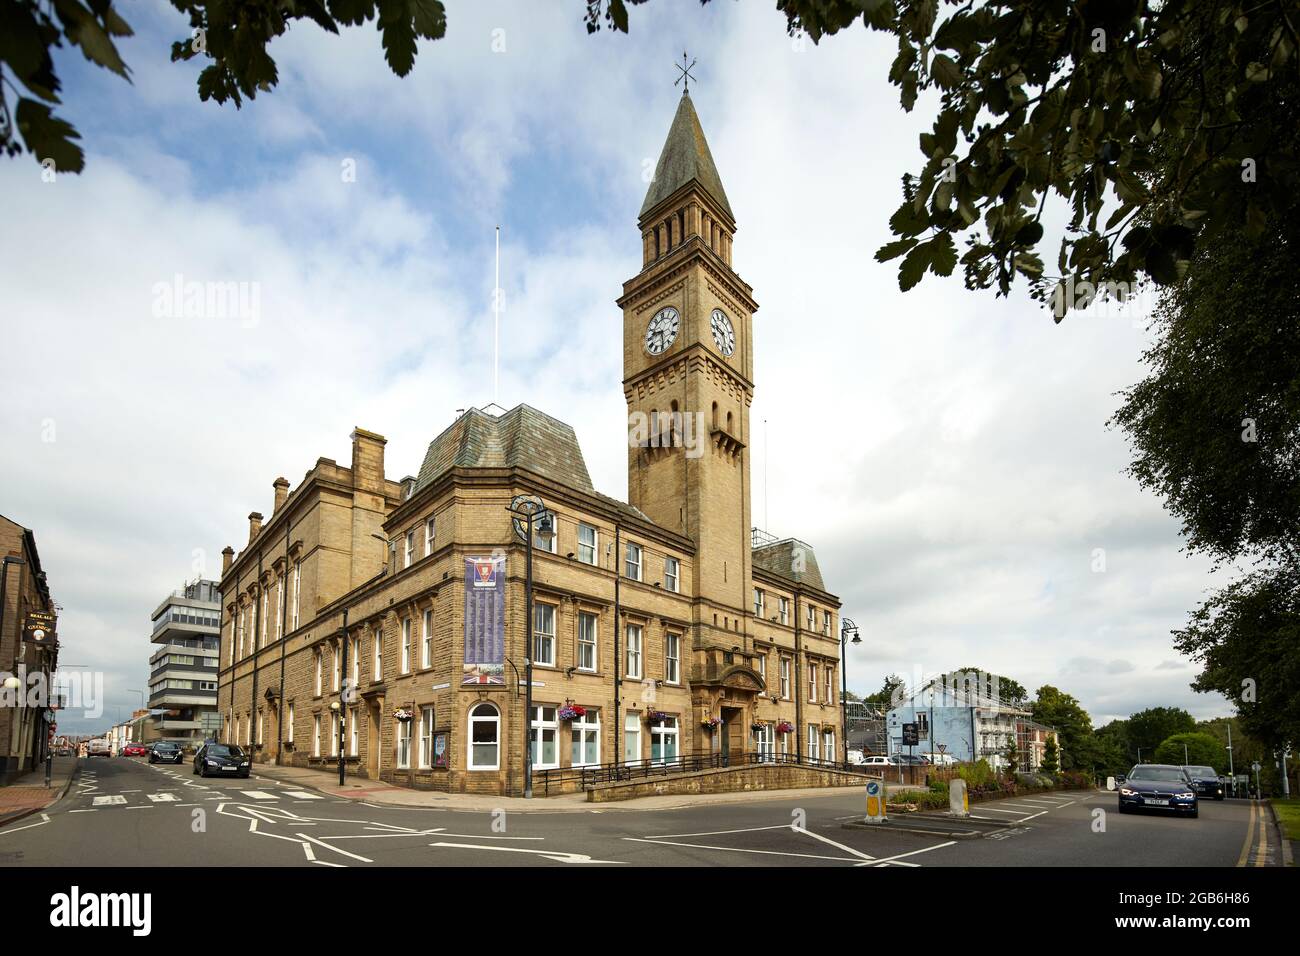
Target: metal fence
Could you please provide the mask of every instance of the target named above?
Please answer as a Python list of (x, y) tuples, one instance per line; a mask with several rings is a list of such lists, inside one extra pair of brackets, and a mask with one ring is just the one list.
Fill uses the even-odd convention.
[(648, 760), (597, 764), (578, 767), (554, 768), (535, 770), (533, 776), (541, 785), (544, 795), (549, 795), (553, 786), (558, 793), (568, 784), (576, 782), (580, 791), (597, 785), (681, 774), (701, 770), (769, 764), (776, 765), (791, 765), (862, 773), (866, 768), (853, 766), (842, 761), (816, 758), (795, 754), (747, 752), (738, 754), (715, 753), (682, 755), (666, 760)]

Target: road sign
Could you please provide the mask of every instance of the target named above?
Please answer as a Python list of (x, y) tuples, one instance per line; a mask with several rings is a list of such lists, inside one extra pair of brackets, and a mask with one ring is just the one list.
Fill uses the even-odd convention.
[(916, 746), (919, 742), (919, 731), (917, 723), (912, 722), (902, 724), (902, 743), (906, 746)]
[(884, 784), (882, 779), (869, 779), (866, 785), (866, 823), (878, 823), (886, 820), (886, 793)]

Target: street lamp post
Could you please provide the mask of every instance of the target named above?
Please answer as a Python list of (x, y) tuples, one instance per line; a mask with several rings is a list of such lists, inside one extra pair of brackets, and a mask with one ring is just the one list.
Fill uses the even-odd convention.
[(553, 521), (540, 498), (533, 496), (517, 496), (507, 509), (514, 516), (517, 530), (522, 526), (526, 531), (525, 619), (524, 626), (525, 658), (525, 697), (523, 742), (524, 746), (524, 798), (532, 798), (532, 763), (531, 742), (533, 587), (532, 554), (533, 550), (534, 522), (538, 524), (537, 533), (548, 536), (553, 533)]
[(847, 685), (847, 647), (849, 633), (853, 635), (852, 643), (856, 645), (861, 643), (859, 628), (850, 618), (841, 617), (841, 665), (842, 687), (841, 699), (842, 711), (842, 728), (845, 763), (846, 767), (849, 761), (848, 752)]

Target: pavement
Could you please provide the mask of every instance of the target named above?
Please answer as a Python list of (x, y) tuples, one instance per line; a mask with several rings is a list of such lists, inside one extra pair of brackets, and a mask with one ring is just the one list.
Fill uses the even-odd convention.
[(16, 779), (8, 786), (0, 787), (0, 827), (41, 810), (52, 804), (66, 793), (77, 767), (78, 757), (54, 757), (52, 762), (51, 785), (47, 788), (45, 784), (45, 768), (43, 763), (39, 769)]
[(586, 804), (533, 800), (523, 813), (502, 799), (488, 798), (482, 807), (433, 800), (445, 794), (419, 794), (427, 803), (413, 805), (375, 800), (412, 799), (362, 780), (348, 797), (308, 783), (297, 770), (258, 768), (250, 779), (198, 778), (188, 765), (149, 765), (138, 758), (86, 760), (65, 798), (15, 824), (0, 827), (0, 864), (15, 866), (573, 866), (830, 866), (914, 868), (923, 866), (1220, 867), (1279, 865), (1278, 842), (1266, 806), (1244, 800), (1202, 803), (1200, 819), (1115, 813), (1116, 795), (1093, 790), (1046, 794), (976, 804), (973, 813), (1008, 824), (979, 839), (955, 840), (942, 835), (844, 828), (863, 815), (860, 789), (768, 792), (700, 798), (650, 798), (677, 802), (677, 807)]

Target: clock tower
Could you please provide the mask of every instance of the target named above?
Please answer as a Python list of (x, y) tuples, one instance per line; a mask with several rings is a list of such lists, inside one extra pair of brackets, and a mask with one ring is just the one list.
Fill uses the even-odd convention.
[(734, 217), (692, 101), (683, 94), (637, 221), (643, 243), (643, 269), (626, 283), (618, 304), (623, 310), (624, 390), (629, 412), (628, 501), (661, 526), (685, 534), (695, 541), (696, 646), (744, 644), (751, 599), (750, 514), (750, 409), (753, 393), (752, 317), (757, 308), (751, 288), (732, 269)]

